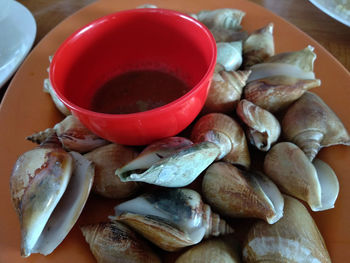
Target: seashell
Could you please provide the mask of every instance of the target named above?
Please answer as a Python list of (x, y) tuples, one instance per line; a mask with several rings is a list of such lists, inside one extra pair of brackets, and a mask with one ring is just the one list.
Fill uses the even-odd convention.
[(230, 42), (241, 41), (245, 40), (248, 36), (248, 33), (245, 31), (236, 31), (235, 29), (231, 29), (221, 28), (215, 27), (217, 28), (210, 28), (210, 30), (215, 39), (216, 42)]
[(68, 151), (76, 151), (82, 153), (90, 151), (96, 148), (110, 143), (94, 134), (89, 130), (74, 116), (68, 116), (62, 121), (56, 124), (53, 128), (49, 128), (43, 131), (39, 132), (27, 137), (27, 139), (31, 141), (39, 144), (55, 133), (65, 149)]
[(195, 17), (209, 28), (221, 28), (232, 29), (237, 30), (237, 31), (241, 29), (241, 25), (240, 25), (242, 20), (245, 15), (245, 12), (235, 9), (224, 8), (222, 9), (218, 9), (207, 11), (208, 10), (203, 10), (196, 14)]
[(315, 75), (313, 71), (313, 65), (317, 55), (313, 52), (314, 48), (309, 46), (304, 49), (299, 51), (280, 53), (269, 58), (262, 63), (256, 64), (249, 68), (253, 71), (249, 77), (248, 82), (269, 77), (276, 76), (287, 76), (302, 79), (315, 79)]
[(207, 169), (202, 181), (202, 192), (209, 205), (221, 214), (232, 217), (251, 217), (263, 219), (270, 224), (277, 222), (283, 215), (283, 198), (277, 186), (269, 179), (265, 175), (241, 170), (228, 163), (222, 162), (216, 162)]
[(236, 110), (237, 114), (240, 118), (248, 127), (247, 131), (247, 135), (250, 141), (250, 143), (260, 150), (263, 151), (268, 151), (273, 143), (277, 141), (279, 137), (281, 132), (281, 128), (278, 120), (269, 112), (255, 105), (247, 100), (244, 99), (239, 102)]
[(248, 68), (256, 64), (261, 63), (267, 59), (275, 54), (274, 42), (273, 35), (273, 27), (274, 27), (273, 23), (269, 23), (268, 25), (264, 27), (253, 32), (243, 43), (243, 58), (244, 56), (243, 64), (244, 68)]
[(315, 94), (307, 91), (303, 96), (290, 107), (286, 113), (282, 121), (282, 129), (286, 140), (293, 142), (303, 150), (308, 158), (311, 160), (316, 156), (319, 150), (323, 147), (325, 147), (339, 144), (350, 145), (350, 136), (340, 119), (336, 115), (325, 103), (322, 99)]
[(246, 84), (250, 71), (223, 71), (216, 73), (214, 73), (209, 92), (208, 96), (203, 109), (203, 112), (208, 113), (229, 113), (233, 111), (241, 97), (242, 92), (243, 88)]
[(77, 220), (84, 206), (89, 194), (92, 185), (94, 173), (94, 168), (91, 162), (82, 157), (79, 153), (68, 153), (63, 150), (59, 143), (55, 135), (35, 149), (29, 151), (20, 156), (15, 164), (10, 180), (10, 184), (12, 200), (20, 221), (22, 238), (21, 243), (21, 255), (26, 257), (33, 253), (40, 253), (44, 255), (50, 254), (64, 239)]
[(330, 263), (331, 261), (323, 238), (311, 216), (306, 209), (300, 202), (293, 198), (288, 196), (284, 196), (284, 215), (277, 223), (270, 225), (262, 221), (257, 221), (251, 228), (248, 233), (243, 249), (243, 261), (248, 263), (253, 262), (317, 262)]
[(333, 208), (339, 192), (339, 184), (336, 176), (332, 169), (328, 165), (321, 161), (315, 159), (315, 165), (309, 160), (301, 149), (294, 144), (287, 142), (275, 144), (267, 154), (264, 161), (264, 171), (280, 188), (284, 192), (307, 202), (313, 211), (320, 211)]
[(204, 170), (213, 162), (219, 153), (218, 147), (214, 144), (210, 142), (205, 142), (192, 145), (193, 143), (187, 139), (178, 137), (164, 139), (153, 144), (148, 147), (137, 158), (118, 169), (115, 172), (119, 177), (122, 182), (136, 181), (137, 182), (144, 182), (156, 185), (170, 187), (183, 187), (193, 182), (200, 174)]
[(219, 64), (223, 66), (226, 71), (230, 71), (237, 70), (241, 65), (243, 60), (242, 57), (242, 41), (238, 41), (234, 42), (220, 42), (216, 44), (217, 48), (217, 64)]
[(130, 262), (131, 263), (156, 263), (161, 262), (160, 258), (154, 253), (149, 245), (139, 236), (126, 226), (118, 222), (115, 221), (109, 222), (87, 225), (80, 227), (86, 241), (89, 245), (91, 251), (98, 263)]
[(216, 159), (217, 160), (223, 160), (233, 164), (241, 165), (247, 168), (250, 166), (250, 157), (247, 143), (243, 129), (240, 126), (235, 120), (228, 116), (224, 114), (220, 113), (211, 113), (201, 117), (195, 124), (192, 131), (191, 136), (191, 140), (197, 143), (206, 141), (211, 142), (215, 144), (220, 148), (220, 152)]
[(217, 262), (224, 263), (241, 263), (241, 252), (238, 243), (232, 235), (223, 236), (206, 240), (197, 245), (194, 246), (181, 255), (174, 263), (198, 263), (196, 262), (207, 263)]
[(135, 8), (159, 8), (155, 5), (151, 4), (142, 4), (144, 5), (140, 5)]
[(137, 152), (130, 147), (124, 146), (117, 144), (107, 144), (109, 145), (102, 146), (84, 155), (84, 157), (94, 163), (95, 167), (95, 173), (94, 182), (92, 190), (96, 193), (109, 198), (114, 198), (118, 199), (127, 197), (134, 193), (139, 187), (139, 184), (135, 182), (121, 182), (119, 177), (115, 176), (115, 170), (123, 166), (128, 162), (132, 160), (137, 156)]
[(49, 93), (53, 102), (58, 110), (64, 115), (67, 116), (71, 115), (71, 113), (70, 111), (59, 99), (51, 84), (50, 80), (47, 78), (48, 79), (44, 79), (44, 89), (43, 87), (44, 92)]
[(258, 106), (263, 108), (271, 112), (276, 112), (287, 108), (291, 104), (302, 96), (309, 89), (317, 87), (321, 85), (321, 81), (318, 79), (299, 79), (291, 77), (285, 76), (275, 76), (257, 80), (250, 82), (245, 86), (244, 91), (244, 98), (245, 98)]
[(122, 203), (115, 207), (116, 215), (109, 218), (120, 221), (128, 225), (156, 245), (161, 248), (167, 251), (174, 251), (184, 247), (199, 243), (204, 237), (215, 236), (232, 233), (232, 228), (216, 214), (212, 212), (209, 206), (203, 203), (201, 196), (195, 191), (190, 189), (179, 188), (175, 189), (158, 190), (154, 193), (150, 193), (144, 194), (134, 199)]

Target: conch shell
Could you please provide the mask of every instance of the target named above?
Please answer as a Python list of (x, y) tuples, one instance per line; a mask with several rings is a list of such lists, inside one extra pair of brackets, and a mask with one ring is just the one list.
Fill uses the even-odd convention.
[(20, 221), (22, 238), (21, 243), (21, 255), (26, 257), (33, 253), (40, 253), (44, 255), (50, 254), (64, 239), (77, 220), (84, 206), (87, 199), (93, 182), (94, 170), (93, 164), (78, 153), (68, 153), (63, 150), (55, 136), (53, 136), (38, 147), (25, 153), (19, 157), (14, 167), (10, 180), (10, 184), (12, 200)]
[(194, 246), (181, 255), (174, 263), (198, 263), (196, 262), (207, 263), (217, 262), (224, 263), (241, 263), (241, 254), (240, 249), (238, 243), (232, 235), (223, 236), (206, 240), (197, 245)]
[(184, 247), (199, 243), (204, 237), (215, 236), (232, 233), (232, 228), (216, 214), (212, 212), (209, 206), (203, 203), (200, 195), (194, 190), (182, 188), (175, 189), (158, 190), (154, 193), (144, 194), (134, 199), (122, 203), (115, 207), (116, 216), (111, 216), (110, 219), (120, 221), (128, 225), (156, 245), (161, 248), (167, 251), (174, 251)]
[(249, 36), (243, 43), (243, 64), (244, 68), (248, 68), (256, 64), (264, 62), (268, 58), (274, 55), (275, 53), (273, 34), (273, 23), (269, 23), (268, 25), (262, 28), (255, 31), (251, 34)]
[(200, 174), (204, 170), (214, 161), (219, 153), (219, 148), (214, 144), (210, 142), (204, 142), (192, 145), (192, 142), (187, 139), (179, 137), (171, 137), (156, 142), (147, 147), (138, 157), (115, 171), (122, 182), (134, 181), (169, 187), (183, 187), (193, 182)]
[(44, 79), (44, 89), (43, 87), (44, 92), (49, 93), (53, 102), (58, 110), (64, 115), (67, 116), (71, 115), (71, 113), (70, 111), (59, 99), (51, 84), (50, 80), (47, 78), (48, 79)]
[(222, 162), (216, 162), (207, 169), (202, 181), (202, 191), (203, 195), (211, 207), (218, 211), (220, 214), (232, 217), (251, 217), (263, 219), (270, 224), (277, 222), (283, 215), (283, 198), (278, 188), (272, 181), (262, 174), (244, 171), (239, 169), (228, 163)]
[(245, 85), (251, 71), (223, 71), (218, 72), (214, 73), (209, 92), (208, 96), (203, 109), (203, 112), (208, 113), (229, 113), (233, 111), (241, 97), (242, 91)]
[(350, 145), (350, 136), (340, 119), (336, 115), (325, 103), (322, 99), (315, 94), (307, 91), (303, 96), (290, 107), (286, 113), (282, 121), (282, 128), (285, 138), (299, 146), (305, 153), (307, 157), (311, 160), (316, 156), (319, 150), (323, 147), (325, 147), (339, 144)]
[(123, 262), (153, 263), (160, 263), (161, 261), (159, 257), (154, 253), (149, 245), (139, 236), (126, 226), (118, 222), (114, 221), (115, 222), (109, 222), (87, 225), (81, 227), (81, 230), (89, 246), (91, 251), (98, 263), (115, 263), (119, 258)]
[(204, 24), (209, 28), (218, 28), (233, 29), (238, 31), (241, 29), (241, 25), (240, 25), (242, 20), (245, 15), (245, 12), (235, 9), (224, 8), (222, 9), (217, 9), (208, 11), (206, 10), (200, 11), (200, 12), (196, 14), (192, 14), (193, 17), (197, 19)]
[(236, 110), (237, 114), (240, 118), (247, 126), (247, 131), (246, 133), (250, 141), (250, 143), (260, 150), (263, 151), (268, 151), (273, 143), (277, 141), (279, 137), (281, 132), (281, 128), (278, 120), (269, 112), (255, 105), (247, 100), (244, 99), (239, 102)]
[(220, 42), (216, 44), (217, 46), (217, 64), (222, 65), (225, 70), (228, 71), (233, 71), (238, 69), (241, 65), (243, 60), (242, 53), (242, 41), (238, 41), (234, 42)]
[(264, 161), (264, 171), (280, 188), (284, 192), (307, 202), (313, 211), (320, 211), (333, 208), (339, 192), (339, 184), (336, 176), (332, 169), (325, 163), (318, 159), (314, 159), (314, 163), (311, 162), (300, 148), (293, 144), (288, 142), (283, 142), (275, 145), (267, 154)]
[(155, 5), (151, 4), (142, 4), (144, 5), (140, 5), (135, 8), (159, 8)]
[(274, 76), (257, 80), (250, 82), (245, 86), (244, 91), (244, 98), (252, 102), (258, 106), (263, 108), (271, 112), (276, 112), (282, 110), (286, 108), (291, 104), (302, 96), (309, 89), (317, 87), (321, 85), (321, 81), (318, 79), (299, 79), (291, 77), (285, 76)]
[(115, 170), (121, 167), (135, 158), (138, 154), (133, 148), (116, 144), (107, 144), (109, 145), (102, 146), (84, 155), (84, 157), (94, 163), (95, 167), (95, 174), (93, 188), (92, 187), (93, 192), (97, 193), (105, 197), (118, 199), (127, 197), (134, 193), (139, 187), (139, 184), (135, 182), (121, 182), (119, 177), (115, 176)]
[[(44, 80), (43, 91), (50, 94), (52, 100), (56, 107), (63, 115), (67, 116), (71, 114), (70, 110), (60, 101), (50, 82), (49, 78), (45, 79)], [(50, 65), (53, 57), (54, 56), (49, 56), (49, 57)], [(47, 70), (49, 72), (50, 67), (48, 67)]]
[(284, 215), (277, 223), (270, 225), (265, 222), (261, 221), (256, 222), (249, 231), (243, 249), (243, 258), (244, 262), (315, 262), (331, 263), (330, 257), (323, 239), (314, 221), (304, 206), (300, 202), (293, 198), (288, 196), (284, 196)]
[(233, 164), (241, 165), (247, 168), (250, 166), (250, 156), (246, 139), (243, 129), (240, 126), (233, 118), (221, 113), (210, 113), (200, 118), (194, 125), (191, 135), (191, 140), (197, 143), (206, 141), (214, 143), (216, 145), (220, 148), (220, 152), (216, 159), (217, 160), (223, 160)]
[(43, 131), (39, 132), (27, 137), (27, 139), (31, 141), (39, 144), (46, 140), (49, 137), (56, 133), (58, 138), (62, 144), (64, 148), (68, 151), (76, 151), (82, 153), (90, 151), (96, 148), (109, 143), (109, 142), (99, 137), (86, 128), (74, 115), (67, 116), (63, 121), (56, 124), (53, 128), (49, 128)]
[(276, 76), (286, 76), (303, 79), (315, 79), (315, 75), (313, 71), (313, 65), (317, 55), (313, 52), (314, 48), (309, 46), (304, 49), (299, 51), (280, 53), (269, 58), (262, 63), (256, 64), (251, 67), (252, 72), (248, 80), (248, 82), (269, 77)]
[(215, 27), (217, 28), (210, 28), (210, 30), (215, 39), (216, 42), (229, 42), (242, 41), (248, 37), (248, 33), (245, 31), (237, 31), (234, 29), (219, 28)]

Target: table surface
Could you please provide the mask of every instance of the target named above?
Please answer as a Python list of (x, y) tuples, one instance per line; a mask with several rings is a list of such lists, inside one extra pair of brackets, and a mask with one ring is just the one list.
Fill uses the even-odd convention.
[[(250, 0), (266, 8), (290, 22), (306, 33), (317, 41), (323, 46), (344, 65), (347, 70), (350, 71), (350, 28), (333, 19), (318, 9), (308, 1), (304, 0)], [(63, 20), (67, 17), (83, 7), (95, 1), (92, 0), (17, 0), (31, 11), (34, 16), (37, 23), (37, 34), (34, 46), (52, 29)], [(10, 80), (0, 91), (0, 101), (10, 82)]]

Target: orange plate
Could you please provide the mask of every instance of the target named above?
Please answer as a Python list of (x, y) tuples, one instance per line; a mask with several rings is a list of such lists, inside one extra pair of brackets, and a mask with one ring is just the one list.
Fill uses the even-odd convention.
[[(0, 111), (0, 167), (1, 171), (0, 198), (1, 209), (0, 224), (0, 262), (95, 262), (83, 237), (80, 232), (78, 225), (106, 220), (108, 215), (113, 213), (112, 207), (118, 202), (95, 197), (90, 198), (77, 224), (58, 248), (50, 255), (46, 257), (35, 254), (26, 259), (20, 257), (20, 229), (17, 217), (11, 203), (9, 188), (9, 179), (13, 165), (20, 154), (34, 147), (32, 143), (25, 140), (26, 136), (52, 126), (63, 118), (55, 108), (48, 94), (42, 91), (43, 81), (47, 76), (48, 58), (73, 31), (93, 20), (107, 14), (117, 11), (136, 7), (144, 2), (139, 0), (117, 1), (111, 1), (103, 0), (86, 7), (64, 21), (51, 32), (38, 44), (27, 58), (13, 79), (3, 101)], [(315, 64), (316, 76), (322, 80), (322, 87), (312, 90), (321, 96), (343, 121), (346, 127), (350, 128), (349, 104), (350, 100), (350, 75), (341, 64), (316, 42), (298, 29), (272, 13), (255, 4), (241, 0), (191, 0), (165, 1), (151, 1), (160, 7), (178, 10), (184, 12), (197, 12), (203, 9), (212, 9), (229, 7), (243, 10), (247, 13), (242, 24), (244, 29), (251, 31), (272, 22), (275, 24), (275, 36), (276, 52), (293, 51), (301, 49), (309, 45), (314, 46), (317, 57)], [(350, 147), (336, 146), (321, 150), (320, 158), (330, 164), (338, 176), (340, 184), (340, 193), (334, 209), (324, 212), (312, 213), (325, 240), (332, 259), (336, 263), (347, 262), (350, 257), (350, 211), (347, 203), (350, 198), (350, 179), (349, 175), (350, 153)]]

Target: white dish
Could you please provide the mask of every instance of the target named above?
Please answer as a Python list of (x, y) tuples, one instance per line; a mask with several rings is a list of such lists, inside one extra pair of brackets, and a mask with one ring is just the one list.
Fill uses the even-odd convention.
[(350, 0), (309, 0), (309, 1), (321, 10), (330, 16), (342, 23), (350, 27)]
[(7, 8), (7, 14), (2, 14), (0, 20), (0, 89), (5, 83), (11, 77), (20, 65), (28, 53), (32, 46), (36, 35), (36, 23), (34, 18), (28, 9), (21, 4), (13, 0), (9, 0)]

